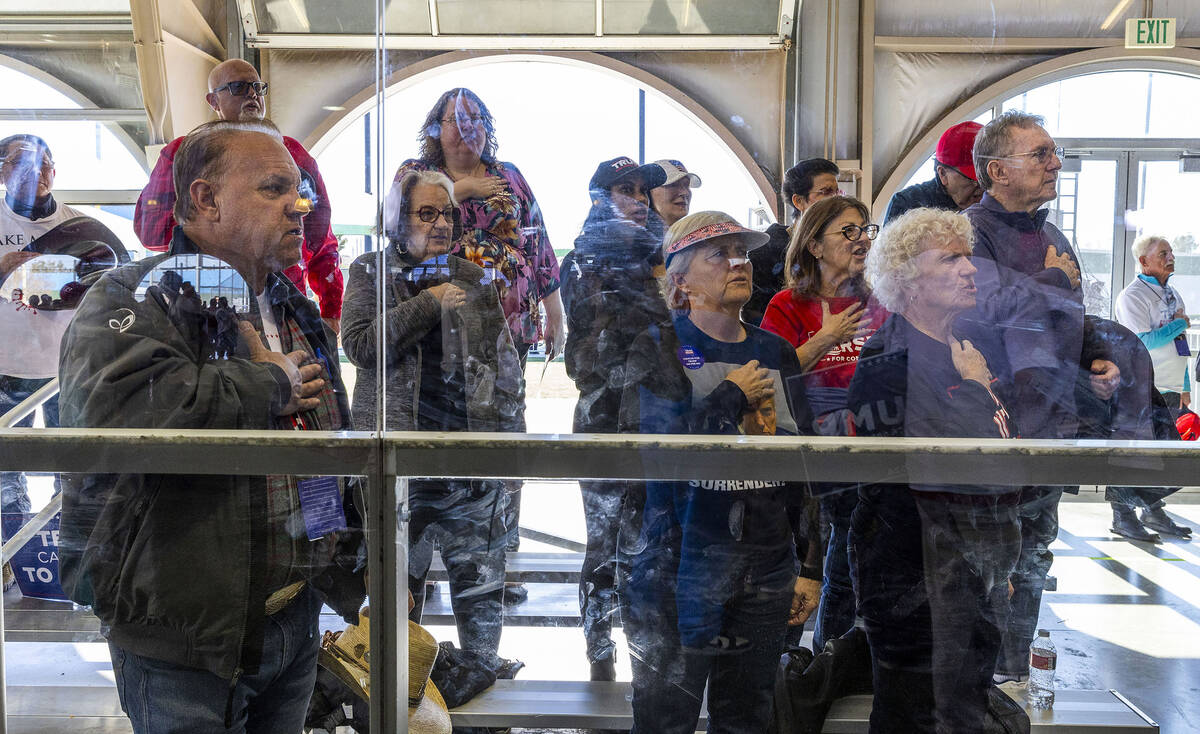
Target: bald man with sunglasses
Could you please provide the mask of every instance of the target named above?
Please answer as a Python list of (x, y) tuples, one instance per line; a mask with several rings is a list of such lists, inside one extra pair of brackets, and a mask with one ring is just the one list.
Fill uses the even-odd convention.
[[(307, 293), (305, 282), (318, 299), (322, 318), (335, 333), (339, 330), (342, 305), (343, 279), (339, 266), (338, 243), (330, 227), (331, 214), (327, 192), (315, 160), (297, 140), (284, 135), (283, 143), (301, 172), (303, 196), (311, 201), (312, 211), (304, 220), (303, 262), (289, 268), (284, 272), (301, 291)], [(205, 100), (221, 120), (254, 122), (263, 120), (266, 112), (265, 99), (268, 88), (252, 65), (242, 59), (230, 59), (217, 65), (210, 74)], [(165, 146), (136, 205), (134, 216), (134, 229), (143, 245), (151, 250), (165, 251), (170, 244), (176, 224), (172, 211), (175, 201), (172, 174), (174, 156), (183, 140), (181, 136)]]

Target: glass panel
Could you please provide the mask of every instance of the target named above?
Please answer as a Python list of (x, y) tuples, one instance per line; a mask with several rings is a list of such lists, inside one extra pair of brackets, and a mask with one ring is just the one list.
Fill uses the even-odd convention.
[(1127, 213), (1127, 220), (1136, 227), (1136, 236), (1159, 235), (1166, 238), (1171, 244), (1175, 259), (1175, 271), (1168, 283), (1180, 293), (1189, 315), (1200, 313), (1200, 228), (1190, 210), (1200, 192), (1200, 174), (1180, 172), (1178, 160), (1142, 161), (1138, 163), (1138, 183), (1137, 210)]
[[(1154, 72), (1120, 71), (1086, 74), (1040, 87), (1004, 101), (1004, 109), (1017, 109), (1045, 116), (1047, 130), (1055, 137), (1193, 137), (1196, 131), (1184, 122), (1200, 109), (1196, 91), (1200, 88), (1200, 79), (1179, 75)], [(1122, 104), (1106, 108), (1103, 114), (1098, 114), (1095, 105), (1096, 99), (1121, 99)]]
[(776, 35), (779, 31), (779, 15), (780, 3), (775, 0), (751, 0), (747, 2), (731, 3), (720, 0), (604, 0), (604, 34), (655, 34), (664, 35), (687, 34), (724, 35)]
[(50, 10), (44, 7), (35, 7), (27, 0), (0, 0), (0, 13), (15, 13), (46, 14), (48, 11), (57, 15), (66, 15), (74, 13), (105, 13), (128, 14), (130, 9), (127, 0), (58, 0)]
[(1059, 228), (1076, 249), (1081, 261), (1087, 312), (1107, 317), (1111, 310), (1110, 298), (1113, 282), (1113, 224), (1117, 215), (1116, 194), (1118, 163), (1114, 160), (1084, 160), (1079, 173), (1059, 172), (1058, 197), (1049, 205), (1050, 213), (1048, 218)]
[(94, 122), (60, 122), (0, 121), (0, 139), (11, 135), (28, 134), (33, 128), (48, 145), (52, 153), (54, 164), (54, 187), (62, 189), (139, 189), (146, 184), (147, 176), (135, 142), (121, 128)]
[[(374, 0), (348, 0), (336, 3), (329, 3), (322, 0), (252, 0), (259, 33), (348, 34), (374, 35), (376, 31), (375, 4)], [(400, 34), (430, 34), (429, 8), (427, 0), (388, 0), (385, 15), (388, 32)]]
[[(199, 639), (237, 635), (255, 615), (233, 601), (232, 587), (261, 581), (268, 553), (253, 553), (230, 542), (248, 522), (266, 508), (251, 511), (248, 496), (256, 487), (261, 491), (282, 477), (201, 475), (177, 476), (110, 475), (5, 471), (2, 475), (5, 501), (0, 519), (5, 541), (37, 520), (36, 532), (10, 558), (4, 573), (4, 655), (8, 722), (38, 733), (69, 731), (77, 722), (103, 720), (111, 731), (122, 711), (116, 687), (118, 675), (153, 667), (157, 681), (169, 675), (164, 658), (172, 654), (165, 645), (149, 645), (136, 634), (147, 627), (127, 620), (152, 606), (154, 614), (181, 620), (203, 618), (191, 632)], [(262, 650), (265, 676), (298, 651), (314, 666), (321, 637), (308, 634), (313, 627), (358, 638), (343, 617), (348, 599), (335, 592), (324, 605), (311, 585), (274, 595), (252, 590), (260, 622), (273, 609), (260, 641), (248, 644)], [(330, 572), (318, 553), (308, 554), (306, 545), (328, 552), (333, 536), (310, 544), (301, 509), (282, 513), (275, 502), (269, 525), (280, 533), (268, 542), (272, 551), (298, 549), (290, 579)], [(133, 706), (158, 706), (188, 698), (208, 703), (220, 725), (229, 681), (195, 668), (179, 667), (174, 674), (191, 678), (172, 696), (141, 697)], [(303, 722), (307, 710), (322, 720), (344, 713), (340, 703), (331, 704), (310, 685), (292, 700), (284, 700), (272, 716)], [(343, 643), (337, 653), (321, 654), (324, 664), (353, 680), (362, 675), (353, 658), (354, 644)], [(198, 658), (211, 662), (229, 651), (230, 644), (216, 643)], [(364, 477), (330, 477), (340, 487), (361, 487)], [(34, 426), (43, 427), (45, 415), (57, 416), (57, 402), (35, 415)], [(37, 516), (55, 500), (63, 504), (43, 525)], [(223, 494), (244, 502), (240, 512), (219, 499)], [(213, 682), (208, 688), (197, 683), (198, 676)], [(238, 678), (254, 684), (258, 673)], [(118, 550), (103, 559), (99, 549)], [(110, 653), (109, 639), (123, 652)], [(226, 694), (214, 693), (218, 681)], [(316, 581), (325, 595), (329, 586)], [(111, 607), (119, 599), (122, 611)]]
[(595, 0), (522, 0), (518, 2), (511, 0), (437, 0), (439, 26), (441, 33), (464, 34), (593, 34), (595, 30)]

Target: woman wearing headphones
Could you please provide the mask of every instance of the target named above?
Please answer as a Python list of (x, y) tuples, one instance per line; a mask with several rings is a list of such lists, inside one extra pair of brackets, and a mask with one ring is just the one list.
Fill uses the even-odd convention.
[[(384, 383), (387, 393), (384, 427), (388, 430), (443, 431), (523, 431), (520, 364), (495, 289), (485, 283), (483, 268), (447, 252), (462, 232), (451, 180), (437, 171), (411, 171), (392, 186), (384, 205), (386, 251), (364, 253), (350, 267), (343, 309), (342, 340), (347, 357), (358, 369), (352, 406), (355, 430), (376, 430), (379, 411), (376, 328), (384, 322)], [(462, 648), (495, 656), (500, 639), (506, 539), (504, 483), (500, 480), (415, 480), (410, 483), (410, 547), (416, 547), (426, 530), (438, 529), (442, 555), (450, 578), (451, 600)], [(428, 562), (410, 564), (410, 586), (418, 601), (410, 617), (419, 622)], [(383, 267), (384, 308), (381, 314), (376, 308), (379, 269)]]

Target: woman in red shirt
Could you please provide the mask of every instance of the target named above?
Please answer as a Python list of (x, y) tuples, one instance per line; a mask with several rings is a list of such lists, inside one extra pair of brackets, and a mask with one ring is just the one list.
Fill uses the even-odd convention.
[[(853, 418), (846, 409), (847, 391), (864, 342), (886, 320), (887, 312), (872, 299), (864, 275), (866, 255), (880, 227), (869, 222), (869, 210), (854, 197), (836, 196), (819, 201), (808, 209), (794, 228), (784, 261), (787, 288), (772, 297), (760, 326), (792, 343), (806, 376), (806, 390), (815, 418), (814, 433), (830, 435), (854, 435)], [(831, 528), (824, 563), (822, 592), (814, 629), (814, 649), (820, 653), (826, 641), (849, 631), (854, 621), (855, 601), (850, 582), (847, 545), (850, 516), (856, 503), (856, 485), (828, 484), (815, 489), (820, 498), (820, 523)], [(816, 564), (821, 557), (818, 540), (825, 534), (809, 529), (810, 545), (804, 565)]]
[(886, 320), (887, 312), (870, 298), (870, 290), (863, 277), (866, 255), (879, 227), (869, 223), (869, 212), (863, 203), (853, 197), (837, 196), (820, 201), (805, 212), (791, 239), (785, 258), (787, 289), (773, 296), (764, 315), (762, 327), (785, 338), (797, 349), (797, 355), (808, 376), (809, 387), (848, 388), (862, 344)]

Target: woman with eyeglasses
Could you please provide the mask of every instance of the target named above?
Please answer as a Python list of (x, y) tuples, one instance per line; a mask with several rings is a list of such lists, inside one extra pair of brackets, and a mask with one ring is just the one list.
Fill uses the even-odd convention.
[[(784, 260), (787, 288), (772, 298), (763, 317), (762, 328), (786, 339), (794, 348), (806, 375), (806, 386), (821, 433), (833, 435), (854, 435), (845, 413), (846, 390), (853, 375), (861, 346), (885, 320), (888, 313), (873, 300), (864, 276), (866, 258), (879, 226), (870, 223), (868, 208), (854, 197), (834, 196), (818, 201), (806, 209), (794, 230)], [(824, 555), (823, 585), (814, 633), (814, 649), (819, 652), (827, 640), (841, 636), (853, 626), (854, 604), (846, 554), (846, 537), (855, 499), (852, 485), (820, 485), (820, 524), (832, 528)], [(809, 507), (809, 546), (803, 564), (809, 567), (820, 566), (822, 532), (813, 532), (811, 516), (817, 509)]]
[[(355, 430), (376, 430), (379, 402), (376, 385), (386, 385), (386, 430), (498, 432), (523, 430), (521, 368), (496, 293), (479, 266), (449, 252), (460, 227), (452, 181), (436, 171), (410, 171), (391, 187), (384, 206), (385, 251), (364, 253), (350, 267), (344, 307), (342, 341), (347, 356), (358, 369), (352, 405)], [(506, 538), (504, 481), (490, 480), (413, 480), (408, 487), (411, 515), (410, 548), (419, 545), (426, 530), (438, 529), (441, 551), (450, 580), (451, 600), (462, 648), (495, 656), (500, 638)], [(410, 565), (410, 586), (418, 602), (411, 616), (419, 622), (428, 563)], [(384, 323), (384, 379), (377, 374), (377, 326)], [(381, 268), (384, 292), (382, 313), (376, 309)]]
[[(559, 266), (543, 220), (542, 213), (529, 184), (514, 164), (497, 160), (498, 144), (492, 115), (482, 100), (468, 88), (453, 88), (442, 94), (429, 112), (418, 135), (420, 157), (403, 162), (396, 174), (396, 181), (411, 170), (434, 170), (446, 174), (453, 183), (453, 193), (461, 215), (463, 235), (455, 242), (452, 252), (484, 268), (486, 279), (496, 288), (523, 369), (529, 349), (541, 340), (547, 361), (561, 353), (565, 339), (563, 309), (559, 289)], [(519, 545), (520, 481), (510, 481), (509, 525), (510, 530), (509, 551), (516, 551)], [(523, 584), (511, 583), (506, 603), (519, 603), (528, 596)], [(545, 322), (541, 317), (541, 309), (545, 309)]]
[[(543, 340), (548, 357), (561, 352), (564, 335), (558, 263), (548, 237), (541, 212), (531, 188), (515, 165), (497, 159), (498, 144), (492, 115), (481, 99), (468, 88), (454, 88), (442, 94), (429, 112), (418, 135), (420, 157), (405, 161), (396, 172), (396, 181), (411, 170), (437, 170), (450, 177), (462, 219), (463, 238), (453, 246), (456, 254), (483, 267), (497, 288), (517, 348), (523, 360), (530, 347)], [(539, 304), (546, 309), (546, 323), (540, 319)]]

